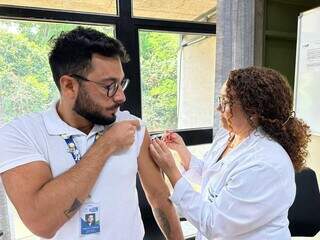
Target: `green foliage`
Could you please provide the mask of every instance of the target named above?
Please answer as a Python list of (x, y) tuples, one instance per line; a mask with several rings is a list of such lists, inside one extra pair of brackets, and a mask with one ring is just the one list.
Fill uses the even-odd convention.
[[(31, 112), (36, 112), (44, 110), (58, 98), (58, 92), (53, 80), (48, 62), (48, 54), (50, 50), (50, 39), (58, 35), (62, 31), (68, 31), (78, 26), (74, 24), (41, 23), (18, 21), (10, 21), (2, 20), (0, 24), (0, 82), (0, 126), (18, 116)], [(112, 28), (103, 26), (93, 27), (110, 35), (113, 36)]]
[(0, 50), (2, 54), (0, 56), (0, 108), (0, 124), (8, 121), (17, 116), (33, 111), (39, 111), (45, 109), (56, 95), (52, 81), (50, 81), (50, 74), (49, 67), (47, 62), (45, 49), (30, 41), (23, 35), (0, 30)]
[(166, 129), (175, 129), (177, 126), (177, 72), (178, 67), (177, 60), (179, 46), (179, 36), (176, 34), (149, 32), (140, 32), (140, 46), (141, 72), (143, 99), (143, 118), (146, 122), (150, 131), (154, 131)]
[[(1, 53), (0, 58), (0, 125), (11, 120), (15, 117), (21, 115), (31, 112), (35, 112), (44, 110), (58, 98), (58, 92), (52, 78), (50, 69), (47, 57), (50, 50), (50, 39), (58, 34), (62, 31), (68, 31), (78, 26), (74, 24), (46, 23), (26, 22), (22, 21), (2, 20), (0, 23), (0, 49)], [(167, 129), (168, 128), (173, 129), (177, 127), (177, 78), (179, 43), (179, 34), (149, 32), (145, 31), (140, 33), (140, 50), (143, 98), (143, 118), (151, 131)], [(105, 32), (110, 36), (113, 36), (113, 29), (108, 26), (93, 26), (98, 30)]]

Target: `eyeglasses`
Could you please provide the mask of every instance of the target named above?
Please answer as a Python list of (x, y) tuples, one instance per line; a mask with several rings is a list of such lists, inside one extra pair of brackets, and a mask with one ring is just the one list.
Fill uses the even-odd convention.
[(90, 80), (82, 76), (76, 74), (72, 74), (68, 76), (79, 80), (91, 82), (96, 84), (102, 87), (107, 92), (107, 96), (109, 97), (113, 97), (115, 95), (119, 88), (120, 85), (122, 89), (124, 92), (130, 81), (128, 78), (124, 78), (120, 83), (116, 82), (111, 83), (110, 85), (106, 85), (106, 84)]
[(227, 104), (230, 104), (231, 102), (227, 100), (222, 96), (218, 96), (218, 108), (220, 108), (221, 112), (224, 112)]

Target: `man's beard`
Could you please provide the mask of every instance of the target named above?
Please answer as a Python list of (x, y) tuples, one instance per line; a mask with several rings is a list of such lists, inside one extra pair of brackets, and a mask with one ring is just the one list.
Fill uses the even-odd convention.
[[(84, 89), (80, 87), (79, 93), (75, 102), (73, 109), (75, 112), (89, 121), (94, 124), (103, 125), (109, 125), (115, 122), (116, 118), (115, 114), (114, 113), (112, 117), (106, 117), (101, 114), (103, 112), (103, 108), (99, 106), (92, 100)], [(119, 107), (121, 105), (117, 104), (111, 108), (115, 108), (114, 109)]]

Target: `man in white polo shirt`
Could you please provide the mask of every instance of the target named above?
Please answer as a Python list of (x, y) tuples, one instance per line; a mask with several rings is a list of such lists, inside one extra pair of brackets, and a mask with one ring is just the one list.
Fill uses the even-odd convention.
[[(62, 240), (84, 239), (143, 240), (144, 230), (138, 203), (136, 184), (136, 173), (138, 172), (147, 197), (152, 207), (157, 221), (167, 239), (183, 239), (181, 228), (174, 207), (168, 198), (169, 192), (158, 169), (149, 154), (148, 147), (150, 143), (149, 136), (142, 121), (126, 111), (122, 112), (119, 108), (126, 100), (124, 92), (129, 80), (124, 77), (122, 62), (126, 62), (128, 58), (121, 43), (93, 29), (79, 27), (69, 32), (62, 33), (55, 41), (49, 60), (55, 82), (60, 92), (60, 100), (44, 113), (33, 113), (15, 120), (0, 129), (0, 173), (7, 193), (17, 210), (22, 220), (31, 231), (42, 238)], [(95, 224), (87, 224), (88, 216), (92, 216)]]

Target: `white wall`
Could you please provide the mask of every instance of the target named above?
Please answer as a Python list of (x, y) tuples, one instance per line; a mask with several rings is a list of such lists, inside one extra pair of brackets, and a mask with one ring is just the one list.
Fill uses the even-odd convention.
[(309, 156), (307, 160), (307, 166), (311, 168), (316, 172), (317, 176), (318, 184), (320, 184), (320, 136), (317, 136), (313, 135), (309, 144), (309, 148), (308, 146), (309, 152)]

